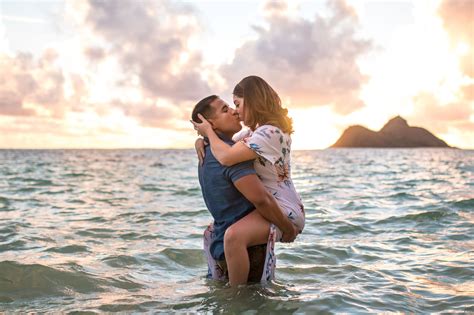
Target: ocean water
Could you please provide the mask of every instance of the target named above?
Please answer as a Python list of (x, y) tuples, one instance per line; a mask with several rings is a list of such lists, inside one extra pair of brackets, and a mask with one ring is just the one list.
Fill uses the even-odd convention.
[(202, 198), (197, 179), (196, 158), (193, 150), (0, 150), (0, 311), (37, 312), (61, 311), (66, 312), (145, 312), (268, 313), (275, 314), (306, 313), (439, 312), (443, 311), (474, 312), (474, 151), (447, 149), (330, 149), (326, 150), (293, 152), (293, 180), (306, 206), (307, 222), (304, 231), (293, 244), (278, 244), (276, 280), (264, 287), (258, 284), (235, 288), (205, 278), (206, 265), (202, 250), (202, 232), (211, 220)]

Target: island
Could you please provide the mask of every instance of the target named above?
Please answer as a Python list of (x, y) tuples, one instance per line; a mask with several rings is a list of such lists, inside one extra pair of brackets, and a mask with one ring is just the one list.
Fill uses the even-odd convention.
[(427, 147), (438, 147), (451, 148), (446, 142), (438, 138), (424, 128), (409, 126), (406, 120), (399, 116), (391, 119), (384, 125), (382, 129), (377, 132), (359, 125), (352, 126), (346, 129), (341, 136), (330, 148), (404, 148)]

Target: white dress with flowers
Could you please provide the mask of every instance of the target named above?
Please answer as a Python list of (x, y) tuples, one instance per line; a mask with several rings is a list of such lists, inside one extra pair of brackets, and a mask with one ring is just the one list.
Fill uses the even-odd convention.
[[(305, 217), (304, 208), (300, 196), (296, 191), (291, 178), (291, 159), (290, 155), (291, 147), (291, 138), (289, 134), (283, 132), (277, 127), (270, 125), (263, 125), (258, 127), (255, 131), (245, 130), (235, 135), (233, 141), (241, 141), (248, 147), (254, 151), (258, 156), (254, 163), (255, 169), (257, 174), (268, 191), (272, 194), (288, 217), (296, 226), (300, 232), (304, 229)], [(281, 238), (282, 234), (277, 227), (277, 241)]]

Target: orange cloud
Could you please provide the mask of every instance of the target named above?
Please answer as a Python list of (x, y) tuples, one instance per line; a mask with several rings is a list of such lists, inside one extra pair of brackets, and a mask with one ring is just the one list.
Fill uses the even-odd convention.
[(439, 8), (439, 13), (443, 20), (445, 28), (455, 41), (460, 40), (472, 44), (474, 32), (474, 2), (471, 0), (443, 0)]
[(465, 85), (461, 87), (461, 90), (463, 94), (464, 99), (465, 99), (468, 101), (474, 101), (474, 84), (468, 84), (470, 85)]
[(84, 6), (78, 26), (87, 28), (91, 35), (103, 44), (98, 47), (88, 47), (84, 49), (87, 57), (96, 62), (100, 62), (105, 57), (116, 58), (124, 74), (115, 82), (119, 85), (129, 86), (134, 78), (138, 78), (140, 87), (147, 98), (165, 98), (176, 103), (200, 99), (204, 95), (210, 94), (211, 90), (207, 82), (200, 76), (203, 70), (201, 53), (190, 49), (188, 43), (200, 30), (200, 26), (196, 18), (197, 14), (192, 6), (178, 3), (164, 2), (133, 1), (129, 0), (118, 1), (90, 1)]
[(62, 70), (56, 64), (57, 55), (55, 51), (50, 49), (45, 51), (39, 59), (35, 60), (31, 54), (19, 54), (13, 57), (5, 55), (0, 55), (0, 72), (6, 80), (0, 81), (0, 115), (10, 115), (14, 116), (19, 115), (25, 116), (37, 115), (41, 112), (46, 112), (50, 115), (55, 116), (61, 116), (64, 112), (64, 95), (63, 90), (64, 78)]
[(285, 3), (272, 3), (264, 8), (268, 10), (265, 19), (269, 27), (263, 27), (253, 26), (258, 35), (256, 39), (245, 42), (236, 52), (232, 63), (221, 67), (222, 76), (226, 79), (230, 88), (245, 76), (253, 74), (261, 76), (270, 82), (284, 98), (291, 100), (291, 106), (297, 108), (331, 105), (336, 112), (343, 114), (351, 113), (364, 105), (359, 96), (360, 89), (367, 79), (361, 72), (357, 64), (357, 59), (371, 49), (371, 42), (364, 40), (358, 39), (355, 31), (359, 26), (357, 16), (354, 10), (342, 1), (329, 2), (329, 8), (332, 14), (329, 18), (316, 15), (314, 21), (297, 18), (285, 14)]
[[(64, 122), (64, 116), (70, 113), (91, 112), (104, 119), (119, 109), (128, 118), (134, 119), (144, 127), (179, 129), (176, 124), (187, 119), (190, 103), (200, 99), (211, 92), (210, 84), (201, 77), (203, 69), (201, 52), (189, 49), (189, 41), (199, 34), (201, 25), (197, 19), (199, 15), (191, 5), (168, 2), (139, 2), (128, 0), (118, 2), (110, 1), (91, 1), (77, 3), (72, 9), (75, 31), (74, 35), (79, 44), (78, 55), (85, 67), (78, 73), (72, 73), (68, 66), (74, 59), (70, 56), (59, 56), (56, 50), (49, 49), (39, 57), (28, 54), (18, 54), (14, 56), (0, 55), (0, 73), (9, 80), (0, 80), (0, 116), (39, 116)], [(117, 73), (107, 73), (111, 63), (115, 63), (113, 70)], [(126, 93), (134, 94), (130, 99)], [(66, 65), (63, 69), (60, 65)]]
[(474, 123), (471, 119), (474, 114), (474, 84), (470, 83), (465, 83), (474, 80), (474, 2), (471, 0), (443, 0), (438, 9), (438, 13), (442, 20), (444, 28), (449, 36), (453, 49), (458, 51), (458, 57), (459, 68), (464, 76), (464, 78), (458, 86), (454, 100), (448, 103), (443, 103), (437, 99), (433, 94), (427, 93), (421, 93), (414, 98), (415, 110), (414, 115), (419, 122), (428, 121), (434, 130), (440, 132), (446, 132), (449, 130), (455, 130), (460, 133), (471, 134), (474, 130)]
[(436, 132), (442, 133), (447, 132), (449, 128), (452, 128), (462, 130), (474, 130), (474, 123), (470, 121), (470, 117), (473, 113), (473, 111), (470, 103), (462, 100), (446, 104), (440, 104), (439, 102), (433, 94), (424, 92), (417, 95), (414, 99), (415, 111), (412, 115), (414, 123), (421, 125), (428, 125), (427, 128)]
[(442, 19), (444, 27), (448, 33), (454, 46), (461, 45), (466, 45), (466, 51), (459, 61), (460, 67), (464, 74), (474, 80), (474, 5), (474, 1), (470, 0), (444, 0), (440, 5), (438, 12)]

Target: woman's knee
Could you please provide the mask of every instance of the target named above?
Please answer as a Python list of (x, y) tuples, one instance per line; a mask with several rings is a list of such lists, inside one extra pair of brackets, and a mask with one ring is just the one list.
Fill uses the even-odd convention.
[(232, 226), (230, 226), (226, 231), (224, 235), (224, 247), (233, 246), (242, 242), (242, 240), (240, 236), (240, 233), (238, 233), (238, 229)]

